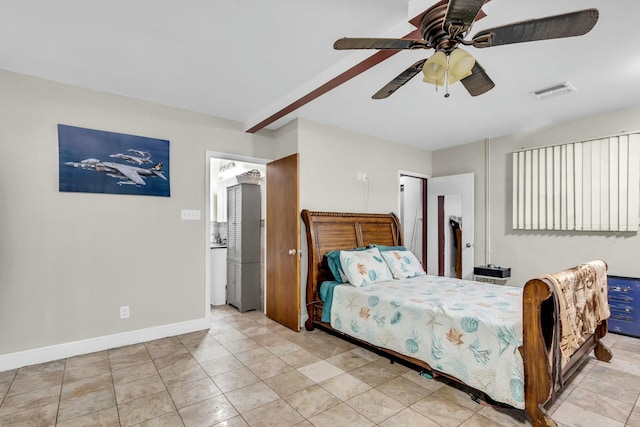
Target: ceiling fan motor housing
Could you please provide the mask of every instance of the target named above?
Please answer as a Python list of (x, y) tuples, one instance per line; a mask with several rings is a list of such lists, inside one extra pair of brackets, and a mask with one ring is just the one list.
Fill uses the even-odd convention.
[[(420, 24), (420, 31), (424, 39), (428, 42), (430, 46), (436, 50), (441, 50), (448, 54), (455, 49), (462, 39), (463, 34), (456, 30), (456, 25), (450, 26), (449, 31), (445, 30), (444, 25), (446, 14), (448, 7), (448, 1), (445, 0), (438, 3), (425, 11)], [(450, 30), (454, 34), (449, 34)]]

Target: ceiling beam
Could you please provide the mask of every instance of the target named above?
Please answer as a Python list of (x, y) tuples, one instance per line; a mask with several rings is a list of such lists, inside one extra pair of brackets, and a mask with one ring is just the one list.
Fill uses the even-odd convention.
[[(249, 133), (254, 133), (262, 129), (315, 99), (376, 65), (399, 52), (401, 50), (386, 50), (379, 51), (371, 56), (355, 65), (306, 94), (246, 130)], [(415, 30), (403, 37), (409, 39), (422, 39), (419, 30)]]

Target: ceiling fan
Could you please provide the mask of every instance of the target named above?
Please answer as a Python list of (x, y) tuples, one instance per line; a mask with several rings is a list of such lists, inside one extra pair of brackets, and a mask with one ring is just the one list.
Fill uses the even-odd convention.
[(588, 33), (596, 24), (599, 14), (598, 9), (589, 9), (537, 19), (518, 22), (481, 31), (468, 40), (464, 40), (472, 25), (478, 17), (485, 0), (442, 0), (411, 21), (418, 26), (423, 39), (363, 38), (341, 38), (334, 43), (335, 50), (361, 49), (403, 50), (408, 49), (434, 49), (435, 53), (429, 58), (418, 61), (401, 73), (371, 97), (375, 99), (382, 99), (388, 97), (420, 72), (424, 74), (423, 81), (446, 87), (445, 97), (449, 96), (448, 85), (460, 81), (472, 97), (480, 95), (492, 89), (495, 85), (483, 68), (470, 54), (460, 48), (459, 45), (482, 48), (533, 41), (579, 36)]

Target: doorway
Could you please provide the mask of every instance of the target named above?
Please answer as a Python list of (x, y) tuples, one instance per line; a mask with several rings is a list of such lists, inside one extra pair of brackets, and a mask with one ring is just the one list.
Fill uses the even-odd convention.
[(420, 259), (427, 274), (455, 277), (471, 280), (473, 276), (474, 254), (474, 177), (473, 173), (439, 177), (431, 177), (402, 170), (399, 174), (399, 217), (403, 232), (403, 244)]
[(473, 276), (474, 256), (474, 177), (473, 173), (429, 178), (427, 184), (427, 247), (428, 260), (426, 272), (431, 275), (440, 275), (471, 280)]
[(207, 152), (206, 162), (207, 168), (206, 198), (205, 209), (206, 270), (205, 277), (206, 285), (205, 299), (206, 313), (209, 313), (211, 306), (223, 305), (227, 303), (226, 297), (227, 275), (227, 261), (226, 246), (228, 234), (227, 219), (226, 188), (238, 183), (237, 175), (256, 169), (260, 174), (261, 213), (260, 230), (260, 310), (264, 313), (265, 277), (264, 267), (266, 263), (265, 241), (266, 237), (265, 219), (266, 209), (266, 159), (254, 158), (214, 152)]
[(409, 173), (400, 173), (400, 204), (399, 217), (403, 232), (403, 242), (405, 247), (411, 251), (422, 264), (423, 267), (426, 271), (426, 224), (424, 219), (426, 212), (426, 177), (421, 177), (413, 175)]

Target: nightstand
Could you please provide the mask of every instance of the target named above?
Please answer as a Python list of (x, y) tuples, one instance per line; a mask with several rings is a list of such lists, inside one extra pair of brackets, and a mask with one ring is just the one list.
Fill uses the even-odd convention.
[(504, 278), (488, 276), (480, 275), (475, 275), (474, 273), (473, 280), (479, 282), (496, 284), (501, 285), (506, 285), (509, 278), (507, 277)]
[(479, 282), (496, 284), (501, 285), (505, 285), (510, 277), (510, 268), (498, 266), (493, 264), (478, 266), (474, 267), (474, 273), (473, 280)]

